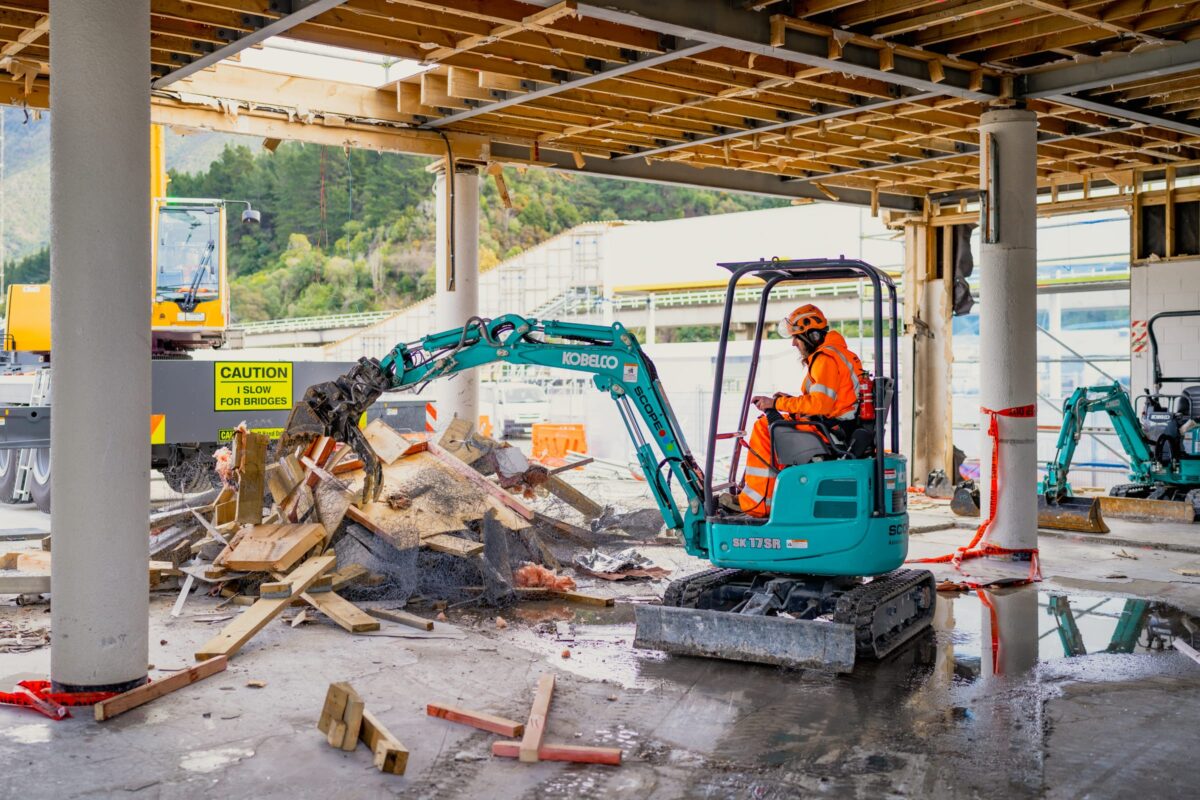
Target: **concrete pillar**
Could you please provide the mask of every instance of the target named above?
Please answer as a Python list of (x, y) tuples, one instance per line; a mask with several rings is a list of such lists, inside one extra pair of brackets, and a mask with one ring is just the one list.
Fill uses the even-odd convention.
[[(1036, 323), (1036, 113), (1027, 110), (1007, 109), (983, 113), (980, 126), (983, 152), (995, 146), (998, 173), (995, 177), (997, 242), (981, 244), (980, 302), (980, 405), (994, 411), (1036, 404), (1037, 348)], [(1023, 549), (1037, 547), (1036, 494), (1037, 468), (1036, 421), (1034, 417), (999, 417), (999, 444), (998, 497), (990, 497), (990, 479), (993, 471), (992, 448), (986, 415), (982, 420), (980, 447), (982, 512), (985, 518), (994, 503), (997, 513), (988, 539), (1001, 547)], [(989, 158), (981, 154), (981, 188), (988, 189)]]
[(52, 0), (53, 32), (51, 102), (52, 406), (52, 633), (51, 678), (60, 689), (121, 691), (146, 681), (148, 659), (147, 524), (150, 474), (147, 432), (150, 415), (150, 211), (149, 0)]
[[(479, 261), (478, 257), (480, 176), (477, 167), (456, 164), (452, 191), (454, 262), (453, 289), (449, 282), (450, 257), (449, 252), (450, 199), (447, 195), (447, 174), (444, 168), (438, 172), (435, 182), (436, 227), (436, 271), (435, 330), (440, 331), (461, 327), (472, 316), (479, 315)], [(443, 426), (456, 416), (478, 423), (478, 374), (474, 371), (467, 371), (452, 378), (437, 381), (430, 387), (438, 408), (438, 418)]]
[[(953, 360), (952, 343), (952, 282), (942, 271), (952, 268), (948, 257), (941, 257), (935, 252), (933, 231), (926, 223), (914, 222), (905, 224), (904, 320), (905, 324), (904, 351), (902, 355), (902, 430), (907, 431), (912, 482), (923, 485), (931, 469), (942, 469), (953, 479), (953, 443), (951, 373)], [(951, 229), (946, 228), (945, 242), (951, 242)]]

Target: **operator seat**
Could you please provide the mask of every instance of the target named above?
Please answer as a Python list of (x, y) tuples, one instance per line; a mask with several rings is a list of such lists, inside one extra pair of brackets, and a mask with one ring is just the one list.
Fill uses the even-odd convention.
[(1200, 423), (1200, 386), (1192, 386), (1184, 389), (1175, 401), (1174, 413), (1183, 421), (1191, 420)]

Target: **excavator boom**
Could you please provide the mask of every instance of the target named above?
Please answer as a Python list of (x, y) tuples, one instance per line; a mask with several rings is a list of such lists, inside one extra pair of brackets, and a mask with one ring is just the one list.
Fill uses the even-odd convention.
[[(686, 444), (653, 365), (633, 335), (620, 324), (601, 326), (531, 319), (509, 314), (490, 321), (473, 316), (463, 327), (428, 335), (418, 342), (397, 344), (382, 360), (364, 358), (349, 372), (336, 380), (312, 386), (293, 410), (280, 444), (284, 452), (301, 446), (321, 435), (332, 435), (352, 445), (365, 464), (364, 499), (376, 499), (382, 487), (381, 465), (357, 427), (357, 420), (378, 397), (389, 390), (422, 390), (428, 382), (489, 364), (503, 362), (572, 370), (591, 374), (596, 388), (612, 396), (636, 449), (638, 459), (667, 527), (682, 532), (691, 554), (704, 556), (703, 485), (698, 465)], [(664, 468), (678, 481), (688, 501), (682, 511), (672, 495)]]

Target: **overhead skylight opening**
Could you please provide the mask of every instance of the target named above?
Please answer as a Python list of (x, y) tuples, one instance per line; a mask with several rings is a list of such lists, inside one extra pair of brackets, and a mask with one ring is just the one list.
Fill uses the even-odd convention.
[(374, 87), (379, 87), (424, 70), (428, 68), (412, 60), (394, 58), (365, 51), (306, 42), (289, 38), (271, 37), (258, 48), (249, 48), (240, 54), (240, 65), (249, 68), (308, 78), (328, 80)]

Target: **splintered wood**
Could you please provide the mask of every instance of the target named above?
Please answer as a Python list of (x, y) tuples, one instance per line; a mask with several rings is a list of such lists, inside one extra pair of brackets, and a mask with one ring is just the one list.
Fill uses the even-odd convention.
[(229, 555), (223, 559), (222, 565), (232, 570), (245, 571), (286, 571), (299, 561), (306, 553), (326, 538), (326, 530), (323, 525), (315, 523), (295, 524), (254, 525), (251, 529), (239, 531), (239, 539)]

